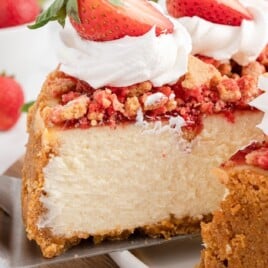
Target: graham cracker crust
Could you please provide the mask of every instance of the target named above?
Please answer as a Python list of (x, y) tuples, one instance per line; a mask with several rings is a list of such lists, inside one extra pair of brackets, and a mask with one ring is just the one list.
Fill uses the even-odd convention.
[(229, 193), (225, 200), (221, 204), (221, 208), (214, 213), (212, 223), (202, 224), (202, 237), (206, 248), (202, 251), (201, 263), (199, 268), (255, 268), (264, 268), (268, 267), (268, 178), (268, 172), (261, 169), (244, 165), (240, 167), (228, 170), (220, 175), (225, 185), (228, 187)]

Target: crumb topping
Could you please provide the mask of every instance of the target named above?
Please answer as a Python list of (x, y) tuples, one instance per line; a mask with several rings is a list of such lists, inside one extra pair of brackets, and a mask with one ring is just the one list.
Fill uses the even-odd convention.
[(93, 126), (100, 126), (106, 124), (113, 126), (120, 122), (129, 121), (135, 121), (139, 110), (141, 110), (146, 120), (151, 121), (161, 120), (167, 119), (172, 116), (181, 116), (185, 120), (187, 127), (200, 131), (202, 124), (202, 117), (213, 114), (224, 114), (229, 121), (233, 121), (233, 112), (237, 110), (254, 109), (247, 104), (263, 92), (257, 86), (257, 80), (259, 75), (265, 72), (268, 67), (268, 49), (266, 48), (259, 57), (257, 61), (253, 62), (246, 66), (242, 67), (232, 61), (226, 62), (221, 62), (204, 56), (190, 57), (188, 71), (185, 76), (180, 79), (173, 85), (167, 85), (160, 87), (154, 87), (150, 81), (147, 81), (127, 87), (113, 87), (107, 86), (103, 88), (95, 89), (85, 82), (62, 73), (61, 77), (53, 80), (50, 85), (52, 98), (54, 99), (53, 104), (42, 111), (42, 115), (45, 121), (48, 126), (57, 126), (65, 128), (87, 128)]

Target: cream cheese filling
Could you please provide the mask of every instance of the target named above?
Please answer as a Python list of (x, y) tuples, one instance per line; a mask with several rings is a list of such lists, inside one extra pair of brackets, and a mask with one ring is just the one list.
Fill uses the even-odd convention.
[[(167, 130), (155, 132), (146, 131), (139, 125), (131, 124), (119, 125), (114, 129), (107, 126), (91, 128), (86, 130), (75, 129), (53, 131), (53, 142), (57, 141), (58, 146), (56, 155), (52, 155), (47, 165), (43, 169), (45, 195), (40, 198), (47, 212), (39, 218), (39, 228), (51, 228), (53, 234), (68, 237), (79, 234), (100, 235), (108, 232), (125, 230), (155, 223), (167, 219), (172, 215), (179, 219), (187, 216), (197, 218), (209, 213), (216, 209), (223, 198), (225, 189), (216, 178), (211, 171), (225, 161), (241, 147), (249, 144), (251, 140), (263, 140), (264, 136), (261, 130), (254, 127), (262, 120), (263, 112), (246, 112), (237, 114), (235, 123), (230, 123), (223, 116), (217, 115), (210, 116), (204, 119), (204, 127), (201, 133), (190, 143), (182, 139), (181, 132)], [(186, 145), (192, 149), (187, 151), (182, 144)]]

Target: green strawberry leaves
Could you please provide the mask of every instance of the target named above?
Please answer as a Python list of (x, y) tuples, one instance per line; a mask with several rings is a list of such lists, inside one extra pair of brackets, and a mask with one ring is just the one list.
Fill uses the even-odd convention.
[(109, 2), (113, 5), (118, 6), (122, 6), (123, 4), (121, 0), (109, 0)]
[(50, 21), (57, 21), (64, 27), (65, 23), (66, 15), (72, 17), (75, 21), (80, 22), (78, 11), (78, 7), (77, 0), (55, 0), (48, 9), (43, 12), (37, 17), (36, 22), (32, 25), (27, 26), (31, 29), (34, 29), (42, 27)]
[(78, 9), (78, 4), (77, 0), (68, 0), (66, 5), (66, 9), (68, 16), (69, 16), (74, 19), (77, 23), (80, 23), (80, 21)]
[[(45, 25), (50, 21), (58, 21), (64, 28), (65, 22), (65, 20), (67, 15), (72, 18), (72, 19), (78, 23), (81, 23), (79, 16), (78, 0), (55, 0), (50, 6), (47, 10), (43, 11), (37, 18), (35, 23), (27, 27), (31, 29), (36, 29), (41, 27)], [(122, 6), (124, 2), (123, 0), (108, 0), (110, 4), (114, 5), (115, 6)], [(156, 2), (158, 1), (156, 0), (150, 0)]]
[(22, 106), (21, 110), (22, 112), (27, 113), (32, 105), (36, 102), (35, 101), (31, 101), (26, 103)]
[[(43, 12), (37, 17), (36, 21), (33, 25), (29, 25), (28, 28), (32, 29), (36, 29), (41, 27), (45, 25), (50, 21), (58, 21), (64, 28), (66, 16), (67, 15), (73, 19), (78, 23), (80, 23), (81, 22), (79, 17), (78, 6), (78, 1), (76, 0), (55, 0), (48, 9)], [(109, 0), (110, 3), (116, 6), (118, 6), (122, 5), (122, 0)]]

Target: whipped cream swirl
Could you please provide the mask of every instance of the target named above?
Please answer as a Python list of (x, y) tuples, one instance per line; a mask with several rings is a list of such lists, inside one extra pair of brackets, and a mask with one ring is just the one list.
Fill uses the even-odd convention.
[[(240, 2), (250, 11), (254, 18), (252, 21), (247, 20), (243, 20), (241, 26), (233, 26), (217, 24), (203, 19), (199, 17), (183, 17), (176, 20), (181, 22), (188, 31), (192, 37), (193, 49), (192, 54), (199, 54), (212, 57), (218, 60), (227, 60), (232, 59), (241, 65), (246, 65), (250, 62), (255, 61), (268, 42), (268, 1), (262, 0), (241, 0)], [(164, 5), (163, 0), (160, 4)]]
[(187, 72), (188, 57), (192, 49), (190, 36), (183, 26), (178, 22), (174, 20), (174, 32), (171, 34), (163, 34), (156, 36), (154, 27), (148, 32), (142, 36), (136, 37), (125, 36), (123, 38), (111, 41), (99, 42), (91, 41), (82, 39), (76, 32), (69, 22), (60, 33), (61, 43), (59, 50), (59, 59), (61, 63), (60, 69), (68, 74), (78, 78), (87, 82), (94, 88), (99, 88), (105, 86), (115, 86), (119, 87), (128, 86), (141, 82), (149, 80), (157, 87), (166, 84), (173, 84), (183, 75)]

